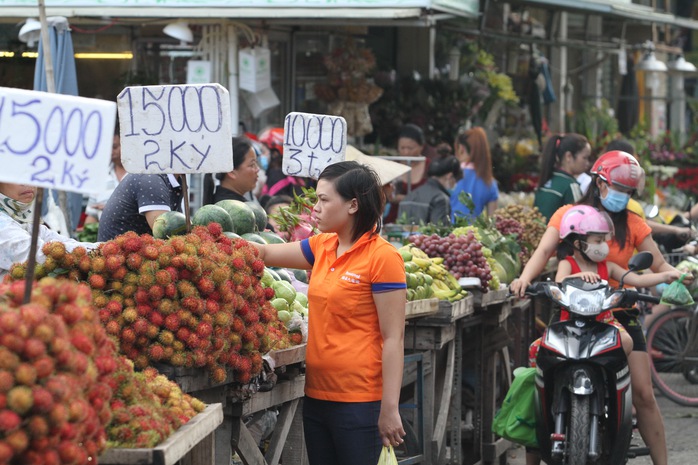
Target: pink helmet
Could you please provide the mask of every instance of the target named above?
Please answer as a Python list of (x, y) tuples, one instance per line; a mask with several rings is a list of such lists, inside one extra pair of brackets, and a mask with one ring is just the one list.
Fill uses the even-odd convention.
[(563, 215), (560, 226), (560, 238), (563, 239), (572, 234), (586, 235), (591, 234), (601, 234), (612, 235), (614, 231), (613, 223), (607, 214), (587, 205), (576, 205), (572, 207)]

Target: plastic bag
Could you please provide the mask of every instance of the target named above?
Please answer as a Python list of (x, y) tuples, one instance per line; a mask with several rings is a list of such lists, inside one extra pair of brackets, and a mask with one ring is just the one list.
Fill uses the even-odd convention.
[(64, 213), (63, 212), (56, 203), (54, 199), (52, 190), (48, 190), (47, 195), (43, 196), (46, 200), (48, 210), (46, 214), (43, 218), (43, 220), (50, 229), (55, 232), (66, 236), (70, 236), (70, 232), (68, 229)]
[(682, 281), (686, 275), (684, 272), (679, 279), (671, 283), (663, 292), (660, 303), (669, 305), (684, 306), (693, 305), (694, 301), (692, 296)]
[(376, 465), (397, 465), (398, 463), (393, 447), (391, 446), (388, 447), (384, 446), (379, 457), (378, 464)]
[(535, 426), (535, 377), (536, 369), (519, 367), (514, 372), (515, 377), (500, 410), (496, 413), (492, 426), (492, 431), (496, 434), (511, 441), (530, 447), (538, 447)]

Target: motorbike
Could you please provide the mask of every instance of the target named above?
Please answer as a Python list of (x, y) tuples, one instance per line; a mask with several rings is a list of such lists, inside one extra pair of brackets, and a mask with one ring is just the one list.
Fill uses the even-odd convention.
[[(598, 314), (614, 308), (629, 308), (639, 300), (658, 302), (658, 298), (622, 287), (622, 279), (618, 289), (611, 288), (606, 281), (589, 283), (579, 278), (565, 278), (562, 283), (540, 282), (527, 287), (526, 294), (533, 296), (545, 296), (568, 312), (570, 318), (550, 324), (543, 335), (537, 358), (536, 385), (536, 433), (542, 458), (547, 464), (576, 465), (616, 465), (626, 463), (628, 457), (643, 455), (648, 451), (629, 452), (632, 435), (632, 397), (628, 361), (621, 344), (620, 333), (615, 326), (595, 320)], [(648, 269), (652, 263), (652, 254), (643, 252), (630, 259), (628, 272)]]

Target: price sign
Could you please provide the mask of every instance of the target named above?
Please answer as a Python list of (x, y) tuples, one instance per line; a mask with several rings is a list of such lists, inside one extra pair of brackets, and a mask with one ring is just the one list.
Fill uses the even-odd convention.
[(343, 117), (293, 112), (286, 116), (284, 124), (284, 151), (282, 167), (284, 174), (292, 176), (307, 177), (317, 179), (326, 166), (345, 160), (347, 133), (346, 121)]
[(0, 181), (85, 193), (95, 193), (101, 191), (108, 172), (115, 122), (115, 103), (107, 101), (43, 92), (0, 87), (0, 177)]
[(232, 171), (233, 165), (231, 119), (229, 92), (219, 84), (198, 84), (194, 85), (182, 85), (127, 87), (117, 97), (118, 112), (120, 124), (122, 162), (127, 172), (152, 174), (175, 173), (218, 173)]

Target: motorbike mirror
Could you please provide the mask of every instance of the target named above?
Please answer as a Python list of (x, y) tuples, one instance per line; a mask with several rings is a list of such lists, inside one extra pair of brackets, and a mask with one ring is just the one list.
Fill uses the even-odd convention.
[(653, 255), (649, 252), (643, 251), (645, 252), (640, 252), (629, 259), (628, 268), (631, 271), (635, 271), (644, 270), (650, 268), (653, 262)]
[(652, 219), (658, 216), (659, 212), (659, 207), (656, 205), (650, 204), (648, 204), (644, 206), (643, 210), (647, 219)]
[(639, 271), (644, 270), (650, 268), (653, 262), (653, 257), (651, 253), (644, 251), (645, 252), (640, 252), (632, 257), (629, 261), (628, 266), (628, 270), (621, 278), (619, 283), (619, 287), (623, 287), (623, 283), (625, 276), (631, 272)]

